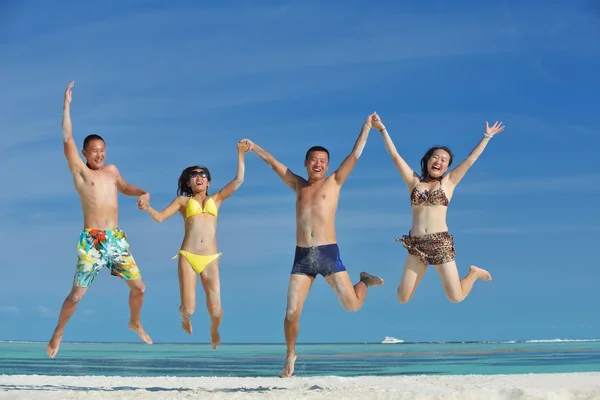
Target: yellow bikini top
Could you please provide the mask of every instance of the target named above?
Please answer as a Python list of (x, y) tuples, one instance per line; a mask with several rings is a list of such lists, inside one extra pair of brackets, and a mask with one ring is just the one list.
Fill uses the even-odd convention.
[(207, 201), (204, 210), (201, 205), (198, 201), (193, 198), (189, 199), (186, 205), (186, 219), (192, 216), (197, 215), (202, 213), (206, 213), (212, 215), (216, 217), (218, 213), (218, 209), (212, 197), (209, 197)]

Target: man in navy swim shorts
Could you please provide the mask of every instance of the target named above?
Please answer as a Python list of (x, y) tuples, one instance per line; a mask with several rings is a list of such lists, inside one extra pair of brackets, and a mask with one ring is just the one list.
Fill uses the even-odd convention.
[(365, 146), (375, 113), (370, 114), (363, 126), (351, 154), (347, 156), (336, 171), (330, 175), (326, 176), (329, 165), (329, 151), (322, 146), (314, 146), (307, 151), (304, 164), (307, 170), (308, 179), (298, 176), (256, 144), (252, 143), (252, 151), (273, 169), (277, 174), (296, 194), (296, 246), (295, 257), (288, 288), (286, 315), (284, 325), (287, 348), (287, 358), (281, 377), (292, 377), (296, 358), (295, 344), (299, 329), (299, 320), (304, 302), (316, 276), (320, 273), (333, 289), (344, 309), (351, 312), (358, 311), (364, 303), (369, 286), (379, 286), (383, 284), (383, 279), (364, 272), (360, 272), (360, 280), (354, 287), (342, 261), (336, 239), (335, 224), (335, 216), (341, 187), (356, 164)]

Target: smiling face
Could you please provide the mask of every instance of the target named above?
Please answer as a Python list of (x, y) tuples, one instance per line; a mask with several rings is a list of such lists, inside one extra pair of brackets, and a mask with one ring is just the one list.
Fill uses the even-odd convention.
[(436, 149), (433, 153), (429, 159), (427, 165), (427, 169), (429, 176), (435, 179), (439, 179), (447, 172), (451, 158), (450, 154), (446, 151), (441, 149)]
[(194, 194), (204, 192), (202, 191), (207, 191), (210, 184), (209, 176), (208, 172), (202, 169), (194, 169), (189, 173), (189, 177), (188, 184), (190, 188)]
[(82, 151), (82, 153), (86, 159), (86, 162), (89, 168), (95, 170), (99, 169), (104, 165), (104, 161), (106, 157), (106, 149), (105, 142), (101, 139), (93, 139), (88, 142), (85, 147)]
[(329, 155), (326, 151), (318, 150), (314, 150), (309, 152), (307, 156), (304, 164), (307, 169), (307, 173), (310, 180), (317, 180), (322, 178), (326, 175), (329, 163)]
[(428, 179), (437, 180), (442, 178), (452, 164), (453, 159), (453, 155), (449, 148), (442, 146), (437, 146), (429, 149), (421, 160), (421, 179), (424, 180)]

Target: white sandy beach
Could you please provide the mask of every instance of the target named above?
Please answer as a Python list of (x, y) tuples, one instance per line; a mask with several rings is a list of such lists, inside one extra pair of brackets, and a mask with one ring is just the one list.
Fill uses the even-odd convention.
[(133, 377), (112, 377), (90, 376), (85, 377), (24, 375), (0, 375), (0, 399), (66, 400), (71, 399), (194, 399), (198, 398), (219, 400), (240, 399), (295, 399), (346, 399), (350, 400), (367, 399), (371, 400), (386, 399), (458, 399), (463, 400), (562, 399), (585, 400), (600, 399), (600, 373), (496, 375), (445, 376), (364, 377), (354, 378), (326, 377), (297, 378), (284, 380), (277, 378), (221, 378)]

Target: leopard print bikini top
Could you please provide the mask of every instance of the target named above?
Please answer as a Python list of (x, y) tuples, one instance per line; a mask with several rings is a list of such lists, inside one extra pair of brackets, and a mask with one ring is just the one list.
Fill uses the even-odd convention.
[(418, 205), (422, 205), (425, 201), (432, 205), (448, 206), (449, 202), (448, 198), (443, 190), (440, 181), (440, 186), (430, 191), (429, 190), (419, 191), (416, 186), (412, 191), (410, 197), (411, 205), (415, 206)]

